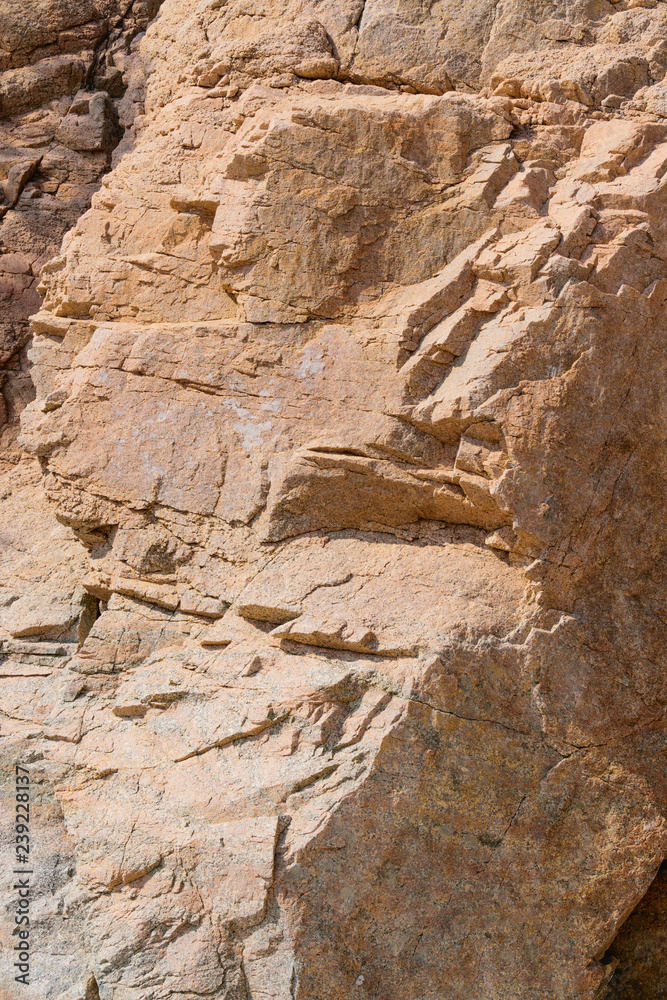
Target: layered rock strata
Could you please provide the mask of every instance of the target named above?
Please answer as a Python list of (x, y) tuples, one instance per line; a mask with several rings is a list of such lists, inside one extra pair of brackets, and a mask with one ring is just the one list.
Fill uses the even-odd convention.
[[(75, 85), (72, 67), (82, 56), (63, 27), (36, 42), (7, 31), (6, 91), (20, 101), (49, 60), (70, 67), (67, 97), (33, 86), (58, 122), (50, 142), (86, 158), (85, 194), (45, 188), (43, 160), (25, 177), (1, 224), (18, 226), (33, 202), (45, 227), (54, 200), (69, 232), (42, 272), (36, 303), (36, 265), (11, 292), (13, 358), (24, 343), (23, 316), (34, 307), (29, 363), (36, 398), (22, 412), (21, 459), (2, 476), (2, 731), (7, 763), (29, 765), (35, 790), (36, 951), (30, 989), (0, 979), (7, 996), (60, 1000), (426, 1000), (649, 1000), (664, 991), (667, 824), (665, 637), (665, 304), (667, 300), (667, 6), (659, 1), (427, 4), (399, 0), (244, 3), (166, 0), (143, 38), (131, 40), (157, 10), (87, 10), (92, 54)], [(93, 13), (116, 27), (99, 43)], [(23, 141), (26, 117), (7, 125)]]

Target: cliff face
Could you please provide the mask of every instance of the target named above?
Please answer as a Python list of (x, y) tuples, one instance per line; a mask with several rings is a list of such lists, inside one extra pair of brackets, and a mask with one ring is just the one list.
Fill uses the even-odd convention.
[(9, 775), (17, 761), (29, 768), (35, 795), (32, 985), (15, 984), (10, 958), (3, 959), (1, 996), (39, 1000), (646, 1000), (665, 995), (666, 815), (667, 477), (667, 5), (660, 0), (422, 3), (411, 0), (191, 0), (40, 2), (40, 28), (28, 30), (18, 4), (0, 0), (0, 155), (5, 425), (0, 483), (2, 744)]

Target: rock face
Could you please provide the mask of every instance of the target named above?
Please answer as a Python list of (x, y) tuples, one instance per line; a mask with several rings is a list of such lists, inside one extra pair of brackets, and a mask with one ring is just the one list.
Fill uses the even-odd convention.
[(121, 138), (124, 125), (129, 130), (143, 97), (143, 66), (136, 50), (141, 34), (159, 8), (159, 0), (31, 0), (29, 19), (24, 5), (13, 0), (2, 0), (0, 7), (0, 299), (2, 306), (0, 325), (0, 468), (4, 473), (21, 459), (16, 444), (18, 415), (35, 393), (26, 370), (25, 348), (29, 340), (28, 318), (41, 304), (36, 290), (40, 269), (58, 250), (63, 236), (90, 204), (90, 199), (111, 164), (111, 153)]
[(40, 28), (28, 30), (20, 5), (0, 0), (0, 154), (5, 426), (0, 483), (0, 704), (8, 806), (13, 810), (15, 762), (29, 768), (33, 792), (33, 954), (29, 987), (13, 980), (11, 923), (4, 924), (0, 995), (33, 1000), (650, 1000), (666, 996), (667, 743), (667, 433), (667, 4), (660, 0), (422, 3), (411, 0), (205, 0), (41, 2)]

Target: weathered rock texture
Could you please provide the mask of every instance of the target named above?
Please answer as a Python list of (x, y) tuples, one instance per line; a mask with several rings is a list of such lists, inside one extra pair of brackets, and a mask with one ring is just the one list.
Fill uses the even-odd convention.
[(159, 0), (31, 0), (30, 8), (16, 0), (2, 0), (0, 7), (0, 300), (2, 304), (0, 327), (0, 469), (4, 472), (21, 457), (15, 443), (19, 412), (35, 393), (26, 370), (25, 348), (29, 340), (28, 318), (41, 304), (36, 290), (40, 269), (57, 251), (64, 234), (90, 205), (90, 199), (110, 165), (112, 152), (123, 134), (123, 126), (130, 128), (143, 99), (143, 66), (136, 50), (139, 37), (159, 7)]
[[(20, 6), (0, 0), (3, 222), (6, 470), (0, 481), (2, 555), (0, 701), (7, 779), (16, 760), (30, 765), (34, 787), (35, 949), (31, 987), (17, 986), (5, 957), (1, 996), (51, 1000), (650, 1000), (666, 996), (667, 846), (667, 518), (667, 4), (659, 0), (478, 0), (424, 4), (411, 0), (164, 0), (162, 6), (113, 0), (44, 3), (40, 29), (28, 29)], [(29, 372), (23, 357), (33, 312)]]

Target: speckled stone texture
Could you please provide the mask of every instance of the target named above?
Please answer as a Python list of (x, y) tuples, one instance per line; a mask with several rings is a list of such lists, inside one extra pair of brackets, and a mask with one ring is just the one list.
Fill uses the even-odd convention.
[(423, 3), (412, 0), (39, 0), (39, 29), (27, 30), (24, 6), (0, 0), (0, 276), (4, 417), (0, 481), (0, 733), (9, 811), (16, 760), (30, 769), (34, 797), (34, 951), (30, 987), (13, 981), (11, 923), (2, 924), (1, 1000), (659, 1000), (667, 995), (667, 768), (667, 517), (667, 4), (661, 0), (511, 0)]

